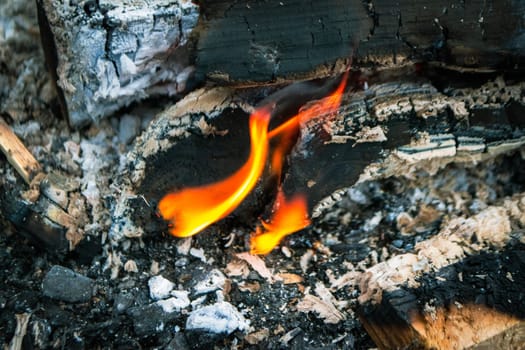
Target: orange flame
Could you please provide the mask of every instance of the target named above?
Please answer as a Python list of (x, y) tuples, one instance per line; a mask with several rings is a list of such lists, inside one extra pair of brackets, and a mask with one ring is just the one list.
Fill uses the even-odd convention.
[(269, 132), (268, 137), (271, 139), (283, 133), (287, 133), (292, 129), (298, 129), (301, 123), (303, 123), (315, 118), (329, 114), (334, 113), (339, 109), (347, 82), (349, 74), (348, 70), (344, 75), (337, 89), (330, 95), (303, 109), (297, 114), (276, 128)]
[[(270, 108), (264, 107), (257, 110), (251, 115), (249, 123), (251, 146), (249, 158), (239, 170), (229, 177), (219, 182), (197, 187), (183, 189), (179, 192), (169, 193), (161, 199), (158, 206), (160, 213), (164, 219), (171, 222), (170, 233), (178, 237), (187, 237), (195, 234), (217, 221), (229, 215), (242, 201), (254, 187), (265, 166), (269, 148), (268, 144), (270, 139), (277, 138), (277, 145), (271, 160), (272, 171), (280, 178), (285, 156), (292, 146), (293, 135), (298, 132), (301, 123), (331, 113), (336, 112), (340, 105), (348, 76), (348, 71), (344, 76), (336, 91), (327, 97), (302, 110), (296, 115), (268, 133), (268, 125), (271, 114)], [(288, 201), (279, 187), (272, 218), (267, 222), (261, 222), (265, 232), (259, 227), (251, 239), (251, 254), (267, 254), (287, 235), (302, 229), (310, 224), (308, 217), (306, 196), (297, 195)]]
[(162, 198), (158, 206), (160, 213), (165, 220), (169, 220), (173, 225), (169, 232), (178, 237), (187, 237), (195, 234), (215, 222), (229, 215), (242, 201), (253, 188), (264, 168), (268, 151), (268, 139), (267, 130), (271, 112), (269, 108), (261, 108), (253, 113), (250, 117), (250, 130), (251, 148), (250, 155), (246, 163), (233, 175), (219, 182), (203, 186), (183, 189), (179, 192), (171, 193)]
[(251, 238), (250, 247), (251, 245), (250, 254), (268, 254), (277, 246), (282, 239), (286, 236), (302, 229), (310, 225), (307, 212), (306, 198), (302, 195), (296, 195), (288, 202), (280, 189), (274, 206), (275, 210), (274, 214), (270, 222), (261, 221), (266, 232), (262, 232), (259, 226), (256, 232)]
[[(280, 188), (274, 208), (274, 213), (269, 223), (262, 221), (265, 232), (258, 226), (251, 239), (251, 254), (267, 254), (271, 252), (276, 245), (286, 236), (307, 227), (310, 223), (308, 216), (306, 196), (296, 195), (288, 202)], [(290, 138), (299, 128), (300, 124), (315, 118), (329, 114), (335, 113), (339, 108), (346, 85), (349, 72), (347, 71), (337, 89), (329, 96), (300, 111), (299, 113), (278, 127), (274, 129), (268, 134), (269, 138), (280, 137), (280, 142), (274, 152), (272, 159), (272, 171), (280, 177), (286, 153), (290, 146)]]

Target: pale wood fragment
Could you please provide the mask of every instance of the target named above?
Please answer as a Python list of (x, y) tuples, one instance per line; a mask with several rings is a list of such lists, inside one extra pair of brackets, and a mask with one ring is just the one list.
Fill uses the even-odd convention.
[(0, 149), (4, 154), (9, 162), (28, 185), (30, 185), (35, 175), (41, 171), (41, 166), (31, 153), (14, 133), (4, 119), (0, 117)]

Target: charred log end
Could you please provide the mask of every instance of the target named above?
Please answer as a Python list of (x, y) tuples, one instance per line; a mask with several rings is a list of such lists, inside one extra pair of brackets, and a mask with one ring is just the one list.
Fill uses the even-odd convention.
[[(511, 240), (501, 252), (486, 252), (468, 257), (456, 263), (443, 267), (432, 273), (426, 273), (415, 279), (418, 285), (410, 288), (411, 282), (399, 282), (387, 287), (383, 283), (382, 287), (369, 282), (383, 278), (378, 275), (370, 275), (368, 280), (362, 285), (364, 293), (358, 310), (360, 318), (366, 330), (381, 349), (405, 348), (412, 349), (455, 349), (511, 348), (518, 346), (525, 340), (525, 314), (522, 309), (523, 297), (520, 291), (524, 288), (525, 280), (523, 274), (525, 259), (523, 243)], [(405, 270), (407, 279), (411, 281), (417, 272)], [(375, 285), (374, 297), (366, 290)], [(385, 270), (386, 274), (398, 272)]]

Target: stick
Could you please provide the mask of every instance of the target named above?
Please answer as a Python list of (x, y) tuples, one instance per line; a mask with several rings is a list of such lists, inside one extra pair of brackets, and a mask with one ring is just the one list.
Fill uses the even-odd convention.
[(21, 141), (14, 133), (6, 122), (0, 117), (0, 148), (7, 158), (9, 162), (28, 185), (30, 184), (35, 175), (41, 171), (41, 166)]

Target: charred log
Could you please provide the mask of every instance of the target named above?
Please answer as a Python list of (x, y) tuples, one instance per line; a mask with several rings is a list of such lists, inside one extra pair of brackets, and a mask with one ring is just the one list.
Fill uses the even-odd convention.
[[(361, 66), (373, 67), (400, 66), (416, 62), (433, 62), (451, 69), (486, 71), (523, 71), (523, 28), (520, 23), (525, 7), (518, 2), (502, 1), (489, 4), (480, 0), (468, 3), (430, 2), (414, 6), (413, 2), (403, 1), (393, 4), (388, 1), (308, 1), (304, 0), (260, 2), (201, 1), (199, 7), (189, 2), (160, 0), (114, 3), (105, 1), (73, 3), (63, 6), (61, 2), (38, 1), (41, 30), (50, 68), (57, 81), (71, 124), (77, 127), (109, 114), (135, 101), (154, 95), (172, 95), (185, 90), (187, 84), (208, 80), (241, 85), (316, 78), (332, 76), (346, 69), (352, 55)], [(187, 80), (196, 68), (196, 79)]]
[(517, 347), (524, 341), (523, 305), (524, 301), (519, 286), (524, 283), (523, 274), (524, 253), (521, 232), (511, 232), (511, 225), (520, 225), (524, 218), (511, 208), (521, 206), (522, 196), (517, 196), (496, 207), (491, 207), (470, 218), (458, 218), (445, 225), (437, 236), (417, 244), (414, 253), (396, 256), (365, 271), (360, 282), (360, 318), (368, 332), (381, 349), (403, 348), (412, 349), (454, 349), (513, 348)]
[[(454, 89), (441, 93), (428, 82), (415, 79), (403, 82), (378, 84), (367, 90), (346, 95), (342, 107), (335, 117), (321, 116), (301, 127), (301, 135), (289, 157), (282, 184), (285, 194), (303, 193), (307, 195), (310, 214), (315, 217), (343, 197), (349, 187), (360, 181), (412, 172), (416, 169), (427, 168), (431, 172), (451, 162), (464, 162), (467, 166), (519, 148), (525, 143), (524, 120), (515, 112), (523, 110), (522, 85), (507, 85), (501, 79), (485, 84), (480, 88)], [(254, 98), (254, 91), (223, 89), (198, 90), (159, 116), (129, 155), (129, 171), (122, 177), (123, 195), (117, 203), (115, 213), (114, 237), (141, 235), (145, 230), (162, 231), (162, 227), (147, 224), (153, 221), (156, 204), (166, 193), (187, 187), (213, 183), (232, 173), (244, 163), (249, 151), (248, 126), (249, 112), (254, 109), (245, 102)], [(265, 175), (252, 194), (236, 212), (237, 223), (253, 224), (253, 219), (271, 208), (272, 196), (276, 189), (276, 179)], [(288, 101), (302, 101), (290, 87)], [(264, 101), (282, 101), (283, 92), (279, 92), (276, 98), (269, 97)]]

